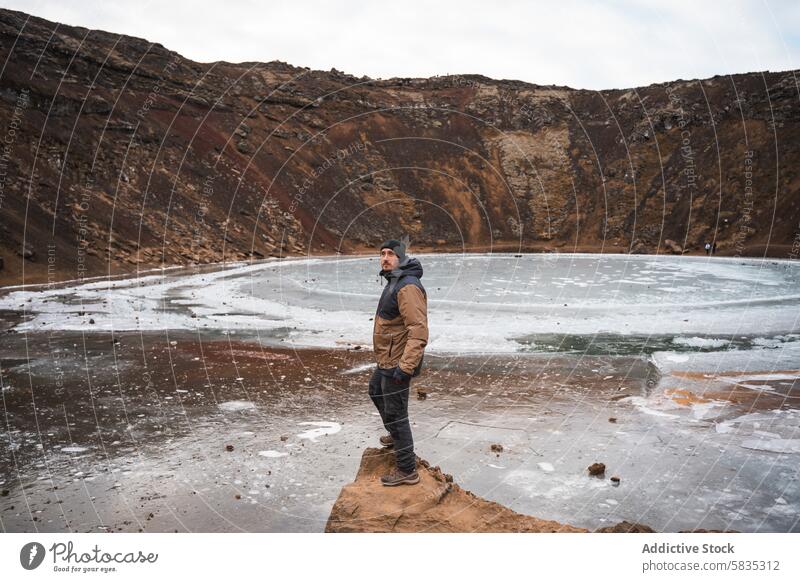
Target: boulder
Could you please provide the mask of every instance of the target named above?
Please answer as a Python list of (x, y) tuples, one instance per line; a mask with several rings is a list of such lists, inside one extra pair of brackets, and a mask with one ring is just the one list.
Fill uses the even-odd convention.
[(632, 244), (630, 250), (630, 254), (648, 254), (648, 247), (641, 239), (636, 239)]
[(668, 250), (675, 254), (682, 254), (683, 250), (680, 244), (670, 239), (665, 239), (664, 243)]

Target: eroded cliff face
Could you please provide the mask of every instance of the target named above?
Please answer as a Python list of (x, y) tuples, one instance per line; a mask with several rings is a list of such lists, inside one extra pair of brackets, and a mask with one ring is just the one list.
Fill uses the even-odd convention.
[(127, 272), (155, 266), (366, 249), (388, 237), (408, 233), (415, 248), (502, 248), (508, 250), (614, 250), (622, 252), (698, 252), (705, 241), (716, 241), (722, 254), (796, 256), (800, 232), (798, 157), (800, 105), (794, 73), (756, 73), (598, 92), (494, 80), (473, 75), (415, 79), (376, 80), (291, 66), (283, 63), (196, 63), (146, 40), (57, 24), (4, 9), (0, 13), (0, 56), (6, 64), (0, 77), (0, 114), (3, 118), (1, 255), (4, 259), (1, 283), (45, 281), (49, 260), (55, 278)]

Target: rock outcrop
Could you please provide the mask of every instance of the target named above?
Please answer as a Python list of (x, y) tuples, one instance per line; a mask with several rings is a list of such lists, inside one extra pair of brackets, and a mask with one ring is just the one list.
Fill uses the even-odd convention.
[[(380, 482), (380, 477), (395, 468), (393, 453), (388, 449), (366, 448), (355, 481), (343, 487), (332, 509), (325, 529), (327, 533), (392, 532), (427, 532), (454, 533), (477, 532), (587, 533), (591, 530), (518, 513), (500, 504), (482, 498), (456, 484), (451, 476), (417, 456), (417, 464), (420, 480), (419, 484), (385, 487)], [(624, 521), (596, 529), (593, 533), (657, 533), (649, 525), (633, 522)], [(678, 533), (738, 533), (738, 530), (718, 530), (696, 529), (682, 531)]]
[(364, 452), (356, 480), (343, 488), (332, 509), (325, 531), (330, 532), (585, 532), (589, 530), (517, 513), (497, 503), (486, 500), (462, 488), (438, 467), (432, 467), (425, 461), (418, 458), (418, 469), (421, 479), (418, 484), (386, 487), (380, 483), (380, 476), (390, 472), (394, 466), (393, 453), (368, 447)]

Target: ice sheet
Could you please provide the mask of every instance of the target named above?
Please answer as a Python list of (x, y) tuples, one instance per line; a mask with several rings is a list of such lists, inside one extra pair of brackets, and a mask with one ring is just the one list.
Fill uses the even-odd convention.
[[(675, 337), (675, 351), (725, 348), (731, 337), (742, 334), (761, 337), (765, 348), (777, 336), (800, 332), (800, 266), (797, 262), (739, 258), (572, 254), (493, 254), (418, 254), (424, 269), (422, 281), (428, 293), (430, 338), (427, 350), (432, 353), (509, 352), (531, 350), (531, 337), (543, 333), (592, 337), (600, 333), (624, 338), (633, 335)], [(278, 331), (283, 342), (296, 346), (341, 347), (349, 345), (370, 345), (375, 307), (382, 290), (375, 257), (336, 257), (262, 261), (204, 273), (175, 271), (128, 280), (99, 281), (43, 291), (13, 290), (0, 298), (0, 309), (20, 310), (33, 317), (17, 326), (16, 330), (151, 330), (176, 329), (265, 331), (272, 338)]]

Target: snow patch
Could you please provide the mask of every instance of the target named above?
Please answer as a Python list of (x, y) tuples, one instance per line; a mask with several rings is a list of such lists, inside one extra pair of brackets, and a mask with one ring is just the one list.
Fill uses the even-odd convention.
[(299, 438), (308, 439), (316, 443), (316, 439), (322, 436), (334, 434), (338, 433), (341, 429), (341, 425), (335, 422), (317, 421), (309, 421), (307, 422), (300, 422), (299, 425), (316, 426), (317, 428), (305, 431), (296, 435)]

